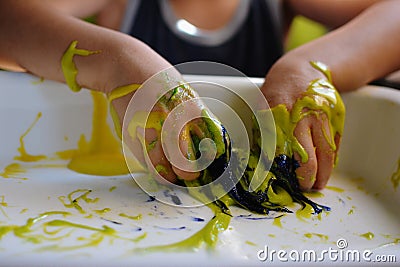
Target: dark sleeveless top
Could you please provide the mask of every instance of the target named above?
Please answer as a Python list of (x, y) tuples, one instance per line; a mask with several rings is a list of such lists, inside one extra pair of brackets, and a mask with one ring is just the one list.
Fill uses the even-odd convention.
[[(221, 43), (215, 44), (203, 44), (183, 38), (175, 33), (167, 23), (167, 19), (163, 17), (161, 2), (157, 0), (143, 0), (138, 4), (135, 16), (128, 34), (144, 42), (170, 62), (172, 64), (177, 64), (190, 61), (212, 61), (225, 64), (237, 69), (250, 77), (264, 77), (267, 72), (274, 63), (283, 53), (281, 33), (273, 19), (274, 14), (272, 8), (263, 0), (249, 0), (247, 14), (235, 32), (228, 38)], [(208, 73), (206, 69), (203, 74), (217, 74), (215, 73)]]

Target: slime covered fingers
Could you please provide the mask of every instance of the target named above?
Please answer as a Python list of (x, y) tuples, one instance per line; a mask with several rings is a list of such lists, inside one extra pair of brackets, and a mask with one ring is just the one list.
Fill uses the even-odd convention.
[[(128, 144), (128, 148), (136, 157), (149, 166), (149, 170), (161, 179), (165, 178), (169, 181), (175, 182), (179, 180), (192, 180), (198, 178), (199, 172), (213, 162), (226, 154), (229, 146), (229, 138), (224, 128), (221, 124), (204, 105), (192, 88), (186, 83), (174, 78), (172, 89), (166, 89), (158, 84), (150, 82), (144, 85), (135, 94), (125, 117), (124, 125), (125, 129), (124, 144)], [(171, 81), (171, 74), (160, 73), (157, 77), (164, 80), (166, 76)], [(138, 152), (144, 150), (144, 157)]]
[[(324, 210), (331, 210), (327, 207), (314, 203), (301, 193), (296, 169), (301, 165), (294, 159), (295, 153), (300, 155), (301, 163), (306, 163), (309, 159), (309, 155), (295, 135), (296, 126), (302, 119), (308, 116), (313, 116), (327, 121), (328, 127), (321, 130), (324, 139), (332, 151), (336, 153), (337, 147), (335, 136), (342, 136), (345, 112), (343, 103), (338, 93), (331, 83), (330, 73), (326, 66), (317, 62), (311, 62), (312, 66), (323, 73), (327, 80), (319, 79), (312, 81), (303, 96), (296, 101), (291, 111), (287, 110), (286, 106), (279, 105), (271, 109), (259, 111), (258, 115), (262, 118), (267, 116), (271, 111), (275, 121), (277, 142), (275, 156), (271, 158), (271, 154), (265, 154), (261, 150), (263, 144), (260, 140), (262, 133), (269, 135), (274, 131), (267, 127), (260, 127), (256, 124), (254, 131), (254, 142), (251, 149), (249, 162), (240, 163), (240, 151), (234, 151), (231, 158), (237, 161), (238, 165), (247, 165), (246, 170), (237, 184), (233, 181), (228, 185), (234, 185), (229, 189), (225, 188), (231, 199), (230, 203), (235, 203), (254, 212), (267, 214), (271, 211), (291, 212), (285, 207), (294, 201), (300, 203), (307, 212), (317, 214)], [(214, 179), (211, 171), (207, 169), (195, 184), (201, 185)], [(236, 172), (235, 165), (227, 166), (228, 171), (226, 175), (228, 179)], [(269, 171), (265, 168), (261, 168), (261, 172), (256, 169), (269, 162), (273, 163)], [(261, 181), (258, 187), (251, 187), (254, 179)]]
[(321, 63), (317, 62), (311, 62), (311, 65), (325, 75), (326, 79), (318, 79), (311, 81), (307, 90), (301, 98), (297, 100), (289, 112), (285, 105), (281, 104), (271, 109), (275, 120), (277, 135), (277, 154), (284, 154), (290, 157), (295, 153), (299, 154), (302, 163), (308, 162), (308, 155), (304, 148), (300, 143), (294, 134), (295, 129), (298, 123), (304, 118), (308, 116), (314, 116), (320, 119), (327, 119), (329, 127), (329, 132), (322, 128), (323, 134), (326, 141), (334, 152), (338, 149), (335, 140), (336, 135), (341, 136), (343, 132), (345, 111), (345, 108), (340, 96), (332, 84), (331, 75), (327, 67)]
[[(328, 207), (314, 203), (302, 194), (296, 173), (299, 163), (294, 158), (295, 154), (299, 155), (301, 163), (309, 161), (309, 155), (295, 135), (296, 126), (304, 117), (311, 116), (327, 119), (328, 127), (322, 129), (322, 134), (332, 151), (337, 151), (335, 137), (342, 134), (343, 129), (344, 107), (338, 94), (332, 85), (329, 72), (323, 64), (313, 62), (313, 66), (325, 74), (326, 80), (319, 79), (311, 82), (309, 87), (302, 97), (296, 102), (290, 111), (282, 104), (269, 110), (268, 103), (262, 111), (252, 111), (255, 118), (254, 137), (252, 141), (251, 149), (234, 147), (239, 138), (233, 136), (210, 111), (192, 88), (191, 84), (185, 82), (175, 68), (168, 69), (155, 75), (141, 86), (131, 85), (115, 89), (109, 96), (109, 102), (130, 93), (134, 92), (122, 125), (116, 115), (115, 111), (111, 110), (117, 131), (122, 138), (126, 162), (131, 172), (135, 172), (131, 163), (139, 161), (148, 167), (148, 172), (152, 175), (133, 176), (138, 184), (149, 194), (164, 202), (154, 191), (163, 187), (153, 181), (164, 181), (168, 189), (178, 189), (188, 193), (201, 202), (212, 208), (216, 215), (202, 231), (187, 240), (168, 246), (173, 250), (178, 247), (198, 246), (203, 243), (213, 246), (217, 239), (218, 233), (227, 229), (231, 215), (229, 206), (236, 205), (257, 213), (267, 214), (272, 211), (290, 213), (291, 203), (296, 202), (303, 206), (297, 216), (309, 216), (313, 213), (317, 214), (324, 210), (329, 211)], [(190, 205), (180, 201), (172, 204), (177, 205)], [(164, 197), (168, 198), (172, 194), (164, 192)], [(167, 249), (167, 245), (153, 249)]]
[[(340, 96), (332, 84), (331, 75), (329, 69), (323, 64), (319, 62), (311, 62), (310, 64), (317, 70), (324, 74), (326, 79), (318, 79), (311, 81), (306, 91), (294, 104), (290, 112), (284, 104), (278, 105), (271, 109), (275, 121), (277, 137), (276, 155), (285, 155), (298, 158), (302, 166), (297, 171), (298, 177), (301, 181), (302, 186), (309, 187), (313, 186), (317, 188), (323, 187), (329, 176), (332, 168), (337, 159), (337, 154), (338, 144), (343, 132), (345, 112), (345, 108)], [(317, 170), (312, 168), (313, 162), (318, 162)]]

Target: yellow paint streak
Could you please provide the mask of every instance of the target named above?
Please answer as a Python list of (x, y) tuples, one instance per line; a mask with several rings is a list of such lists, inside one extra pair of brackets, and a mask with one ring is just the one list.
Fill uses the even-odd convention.
[(326, 186), (325, 188), (329, 190), (334, 191), (340, 193), (344, 192), (344, 189), (338, 187), (332, 186)]
[(142, 214), (141, 214), (134, 216), (128, 215), (124, 213), (120, 213), (119, 215), (120, 217), (124, 217), (132, 220), (137, 220), (135, 221), (140, 220), (142, 219)]
[(34, 121), (29, 127), (21, 136), (19, 140), (20, 145), (17, 151), (21, 154), (19, 156), (15, 156), (14, 159), (17, 160), (25, 162), (36, 162), (47, 158), (46, 157), (45, 155), (32, 155), (27, 152), (25, 146), (24, 139), (29, 133), (36, 124), (41, 117), (42, 117), (42, 113), (40, 112), (39, 112), (36, 117)]
[(2, 173), (0, 173), (0, 177), (1, 176), (5, 178), (14, 178), (26, 180), (28, 178), (22, 177), (21, 176), (21, 175), (26, 173), (26, 170), (18, 163), (11, 163), (5, 167)]
[[(92, 191), (93, 190), (85, 189), (78, 189), (69, 193), (66, 197), (64, 196), (59, 196), (59, 199), (63, 204), (66, 208), (73, 208), (77, 210), (83, 214), (87, 212), (81, 207), (79, 201), (83, 200), (86, 203), (94, 203), (98, 202), (99, 198), (91, 198), (88, 196)], [(78, 193), (80, 193), (80, 195), (76, 197), (73, 197)]]

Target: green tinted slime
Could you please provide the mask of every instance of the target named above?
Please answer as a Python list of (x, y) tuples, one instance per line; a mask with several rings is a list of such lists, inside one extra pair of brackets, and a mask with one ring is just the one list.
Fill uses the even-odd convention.
[(321, 63), (317, 62), (309, 62), (313, 67), (325, 75), (326, 79), (317, 79), (311, 82), (307, 90), (304, 94), (302, 98), (298, 99), (294, 104), (290, 112), (284, 104), (280, 104), (271, 109), (275, 121), (277, 142), (277, 149), (276, 154), (285, 154), (291, 157), (295, 152), (299, 155), (303, 163), (308, 162), (308, 154), (298, 140), (294, 135), (294, 131), (298, 123), (306, 116), (313, 115), (319, 118), (324, 113), (329, 124), (330, 134), (323, 129), (323, 135), (333, 151), (337, 150), (334, 139), (337, 134), (342, 136), (344, 124), (345, 108), (340, 96), (332, 84), (331, 75), (327, 67)]
[[(59, 199), (63, 204), (66, 208), (74, 208), (80, 212), (81, 214), (86, 213), (80, 205), (78, 200), (82, 200), (87, 203), (95, 203), (100, 199), (96, 198), (89, 198), (88, 196), (91, 192), (91, 190), (85, 189), (78, 189), (68, 194), (67, 198), (69, 202), (65, 201), (66, 196), (60, 196)], [(73, 195), (77, 193), (84, 193), (79, 196), (73, 199)]]
[(189, 251), (187, 250), (195, 251), (200, 248), (204, 245), (211, 248), (215, 247), (218, 240), (218, 236), (221, 232), (226, 231), (228, 227), (232, 216), (222, 212), (219, 207), (212, 203), (208, 205), (215, 213), (214, 217), (200, 230), (193, 235), (181, 241), (172, 244), (156, 246), (153, 246), (145, 248), (136, 249), (135, 251), (144, 252), (150, 252), (165, 251), (172, 252)]
[(361, 234), (360, 236), (365, 238), (369, 240), (372, 240), (374, 238), (374, 234), (370, 232), (366, 232), (368, 233)]
[(119, 216), (122, 217), (123, 217), (134, 220), (140, 220), (142, 219), (142, 215), (140, 214), (136, 216), (131, 216), (124, 213), (120, 213)]

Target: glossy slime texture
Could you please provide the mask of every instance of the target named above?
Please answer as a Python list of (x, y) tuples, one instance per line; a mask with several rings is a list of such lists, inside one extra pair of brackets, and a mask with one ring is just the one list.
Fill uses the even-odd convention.
[[(115, 98), (113, 94), (108, 102), (101, 93), (95, 92), (91, 92), (94, 104), (92, 134), (91, 139), (87, 142), (83, 135), (79, 141), (78, 149), (74, 154), (68, 166), (71, 170), (81, 173), (93, 175), (120, 175), (129, 173), (122, 151), (120, 142), (116, 139), (107, 122), (108, 105)], [(90, 51), (76, 48), (78, 41), (73, 41), (64, 54), (61, 61), (61, 65), (66, 82), (72, 91), (76, 92), (81, 89), (76, 80), (78, 71), (73, 61), (74, 55), (83, 56), (88, 56), (99, 53), (101, 51)], [(116, 112), (112, 109), (110, 110), (114, 120), (116, 119)], [(115, 94), (118, 96), (119, 92), (125, 88), (123, 87), (116, 90)], [(119, 134), (119, 128), (117, 128), (117, 134)]]
[[(285, 105), (281, 104), (269, 110), (260, 111), (261, 117), (268, 112), (272, 112), (275, 121), (277, 145), (274, 159), (264, 157), (268, 155), (260, 155), (262, 144), (260, 140), (261, 132), (274, 132), (269, 129), (259, 129), (256, 125), (254, 131), (255, 141), (253, 145), (245, 174), (240, 180), (228, 193), (238, 205), (257, 213), (266, 214), (270, 211), (292, 212), (285, 207), (294, 201), (301, 204), (303, 208), (297, 211), (296, 215), (302, 217), (309, 217), (313, 213), (318, 214), (324, 210), (329, 212), (330, 208), (313, 202), (301, 193), (295, 169), (300, 166), (293, 156), (296, 152), (304, 163), (308, 161), (307, 153), (294, 134), (297, 125), (305, 116), (315, 116), (322, 120), (326, 120), (330, 130), (322, 129), (324, 137), (333, 151), (337, 151), (335, 137), (343, 133), (345, 109), (339, 94), (332, 85), (331, 75), (328, 69), (324, 64), (317, 62), (310, 62), (311, 66), (323, 73), (326, 79), (318, 79), (311, 81), (304, 95), (295, 102), (290, 112)], [(256, 173), (259, 164), (265, 164), (259, 158), (272, 162), (270, 170), (264, 173)], [(253, 193), (250, 189), (252, 179), (259, 179), (263, 182)], [(236, 169), (232, 168), (230, 172), (234, 173)]]
[(61, 65), (65, 80), (67, 84), (70, 88), (72, 91), (77, 92), (81, 90), (81, 86), (77, 83), (76, 79), (78, 72), (77, 68), (73, 60), (74, 55), (87, 56), (94, 54), (100, 53), (100, 51), (92, 51), (81, 49), (77, 49), (76, 47), (78, 43), (78, 41), (73, 41), (68, 48), (64, 54), (61, 60)]
[[(93, 190), (87, 189), (78, 189), (71, 192), (66, 196), (60, 196), (59, 199), (68, 211), (61, 211), (57, 210), (44, 212), (35, 217), (28, 218), (24, 224), (20, 225), (0, 225), (0, 240), (7, 234), (12, 233), (17, 237), (27, 242), (38, 245), (37, 251), (66, 251), (98, 246), (102, 242), (107, 239), (111, 242), (119, 240), (137, 243), (146, 237), (148, 233), (145, 233), (131, 237), (121, 236), (119, 232), (113, 228), (106, 225), (99, 227), (92, 226), (74, 222), (77, 214), (86, 214), (86, 218), (90, 218), (94, 214), (101, 214), (111, 211), (107, 208), (99, 210), (90, 209), (90, 207), (85, 207), (81, 204), (89, 205), (98, 202), (99, 198), (89, 196)], [(132, 216), (124, 214), (118, 216), (140, 221), (142, 215)], [(76, 238), (72, 245), (65, 245), (64, 241), (67, 241)], [(0, 206), (7, 206), (3, 198), (1, 198)], [(76, 231), (79, 231), (79, 236), (76, 236)]]
[(79, 173), (94, 175), (101, 175), (105, 176), (120, 175), (129, 173), (122, 151), (120, 142), (116, 139), (107, 122), (107, 110), (108, 102), (102, 94), (96, 92), (92, 92), (93, 102), (94, 104), (92, 134), (90, 140), (87, 142), (82, 134), (78, 144), (78, 150), (73, 155), (68, 167), (69, 168)]
[[(130, 138), (139, 140), (143, 148), (148, 152), (155, 148), (158, 142), (160, 142), (164, 123), (168, 115), (168, 111), (170, 111), (183, 102), (195, 99), (196, 95), (192, 88), (186, 82), (180, 82), (178, 85), (161, 96), (155, 106), (157, 110), (147, 111), (139, 111), (134, 113), (128, 124), (128, 131)], [(214, 142), (216, 153), (216, 161), (222, 155), (228, 152), (225, 148), (228, 137), (223, 127), (210, 113), (206, 108), (200, 106), (201, 112), (201, 119), (195, 119), (187, 123), (179, 134), (181, 140), (188, 143), (187, 149), (184, 156), (190, 161), (194, 161), (199, 160), (200, 155), (206, 151), (195, 151), (199, 145), (200, 141), (206, 138), (211, 138)], [(151, 141), (145, 140), (144, 136), (138, 133), (137, 128), (148, 129), (154, 129), (158, 135)], [(171, 169), (159, 164), (154, 169), (159, 173), (167, 174)], [(170, 134), (169, 130), (164, 130), (164, 133)]]
[(297, 125), (304, 117), (313, 115), (320, 119), (324, 119), (321, 115), (325, 115), (328, 122), (330, 132), (328, 134), (323, 127), (323, 133), (326, 140), (334, 152), (337, 148), (334, 140), (336, 135), (342, 135), (344, 126), (345, 111), (345, 107), (339, 94), (332, 84), (331, 74), (327, 66), (319, 62), (309, 62), (314, 68), (324, 74), (326, 79), (318, 79), (311, 81), (303, 97), (297, 100), (289, 112), (285, 105), (281, 104), (271, 109), (275, 120), (277, 143), (276, 155), (284, 154), (292, 157), (294, 153), (298, 153), (303, 163), (308, 162), (308, 154), (298, 140), (294, 135), (294, 131)]
[(200, 230), (194, 234), (187, 238), (183, 240), (172, 244), (146, 247), (144, 248), (140, 248), (133, 250), (136, 252), (150, 252), (165, 251), (169, 252), (192, 251), (196, 251), (204, 245), (210, 248), (214, 248), (218, 241), (218, 237), (220, 233), (228, 229), (229, 224), (232, 217), (230, 213), (226, 213), (222, 211), (219, 206), (212, 203), (208, 205), (214, 212), (214, 217)]
[(110, 113), (117, 133), (120, 139), (122, 139), (122, 130), (121, 123), (115, 110), (112, 105), (112, 101), (116, 99), (127, 95), (134, 92), (140, 88), (140, 84), (132, 84), (130, 85), (122, 86), (115, 89), (108, 95), (108, 99), (110, 108)]

